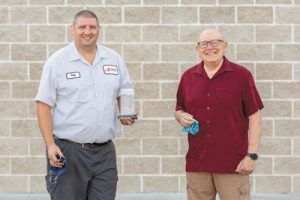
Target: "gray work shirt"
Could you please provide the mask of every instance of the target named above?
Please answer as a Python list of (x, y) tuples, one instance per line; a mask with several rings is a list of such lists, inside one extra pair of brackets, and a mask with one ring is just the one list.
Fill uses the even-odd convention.
[(111, 49), (97, 44), (97, 52), (93, 64), (89, 64), (79, 53), (76, 48), (74, 42), (59, 50), (51, 56), (45, 64), (43, 70), (39, 88), (36, 98), (36, 100), (47, 104), (52, 107), (53, 131), (54, 135), (60, 138), (70, 140), (81, 143), (102, 143), (115, 137), (118, 132), (119, 125), (116, 114), (116, 97), (123, 95), (133, 95), (134, 92), (127, 68), (123, 60), (120, 55)]

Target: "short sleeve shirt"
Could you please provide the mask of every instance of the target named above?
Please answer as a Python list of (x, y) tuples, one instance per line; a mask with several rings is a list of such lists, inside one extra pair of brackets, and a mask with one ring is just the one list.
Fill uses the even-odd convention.
[(111, 49), (97, 44), (97, 52), (93, 64), (89, 64), (78, 52), (74, 43), (72, 43), (58, 51), (48, 59), (44, 66), (38, 92), (36, 97), (36, 101), (40, 101), (45, 103), (52, 107), (53, 111), (53, 131), (54, 135), (60, 138), (82, 143), (100, 143), (114, 138), (118, 132), (118, 125), (116, 114), (116, 105), (115, 101), (117, 97), (125, 94), (129, 95), (134, 93), (133, 86), (130, 80), (129, 74), (123, 60), (120, 55)]
[(200, 172), (202, 171), (214, 173), (235, 173), (237, 166), (247, 153), (248, 145), (248, 137), (249, 121), (248, 117), (264, 107), (257, 90), (251, 73), (243, 67), (231, 62), (224, 57), (223, 63), (219, 71), (215, 74), (213, 78), (209, 79), (203, 67), (203, 62), (187, 70), (182, 77), (178, 88), (176, 110), (183, 110), (193, 115), (195, 119), (199, 121), (200, 127), (200, 132), (195, 136), (189, 134), (188, 138), (189, 142), (189, 148), (186, 157), (186, 170), (189, 172)]

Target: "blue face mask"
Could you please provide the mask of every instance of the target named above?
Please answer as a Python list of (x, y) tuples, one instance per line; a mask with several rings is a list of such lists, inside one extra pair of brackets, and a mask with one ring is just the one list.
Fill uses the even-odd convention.
[(199, 131), (200, 128), (199, 123), (197, 120), (194, 120), (193, 124), (189, 127), (184, 127), (183, 126), (182, 131), (185, 132), (189, 133), (193, 135), (197, 135)]

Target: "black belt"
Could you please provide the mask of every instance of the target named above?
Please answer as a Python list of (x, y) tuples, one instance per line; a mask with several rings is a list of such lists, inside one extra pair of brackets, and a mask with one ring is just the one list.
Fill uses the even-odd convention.
[(111, 140), (109, 140), (103, 143), (79, 143), (66, 139), (62, 139), (55, 137), (55, 139), (65, 142), (73, 144), (79, 145), (83, 148), (93, 148), (105, 145), (111, 142)]

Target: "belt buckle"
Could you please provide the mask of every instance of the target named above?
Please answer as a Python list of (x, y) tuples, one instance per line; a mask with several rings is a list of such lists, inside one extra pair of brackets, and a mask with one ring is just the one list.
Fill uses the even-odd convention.
[(93, 148), (96, 146), (92, 143), (81, 143), (82, 148), (85, 149), (89, 148)]

